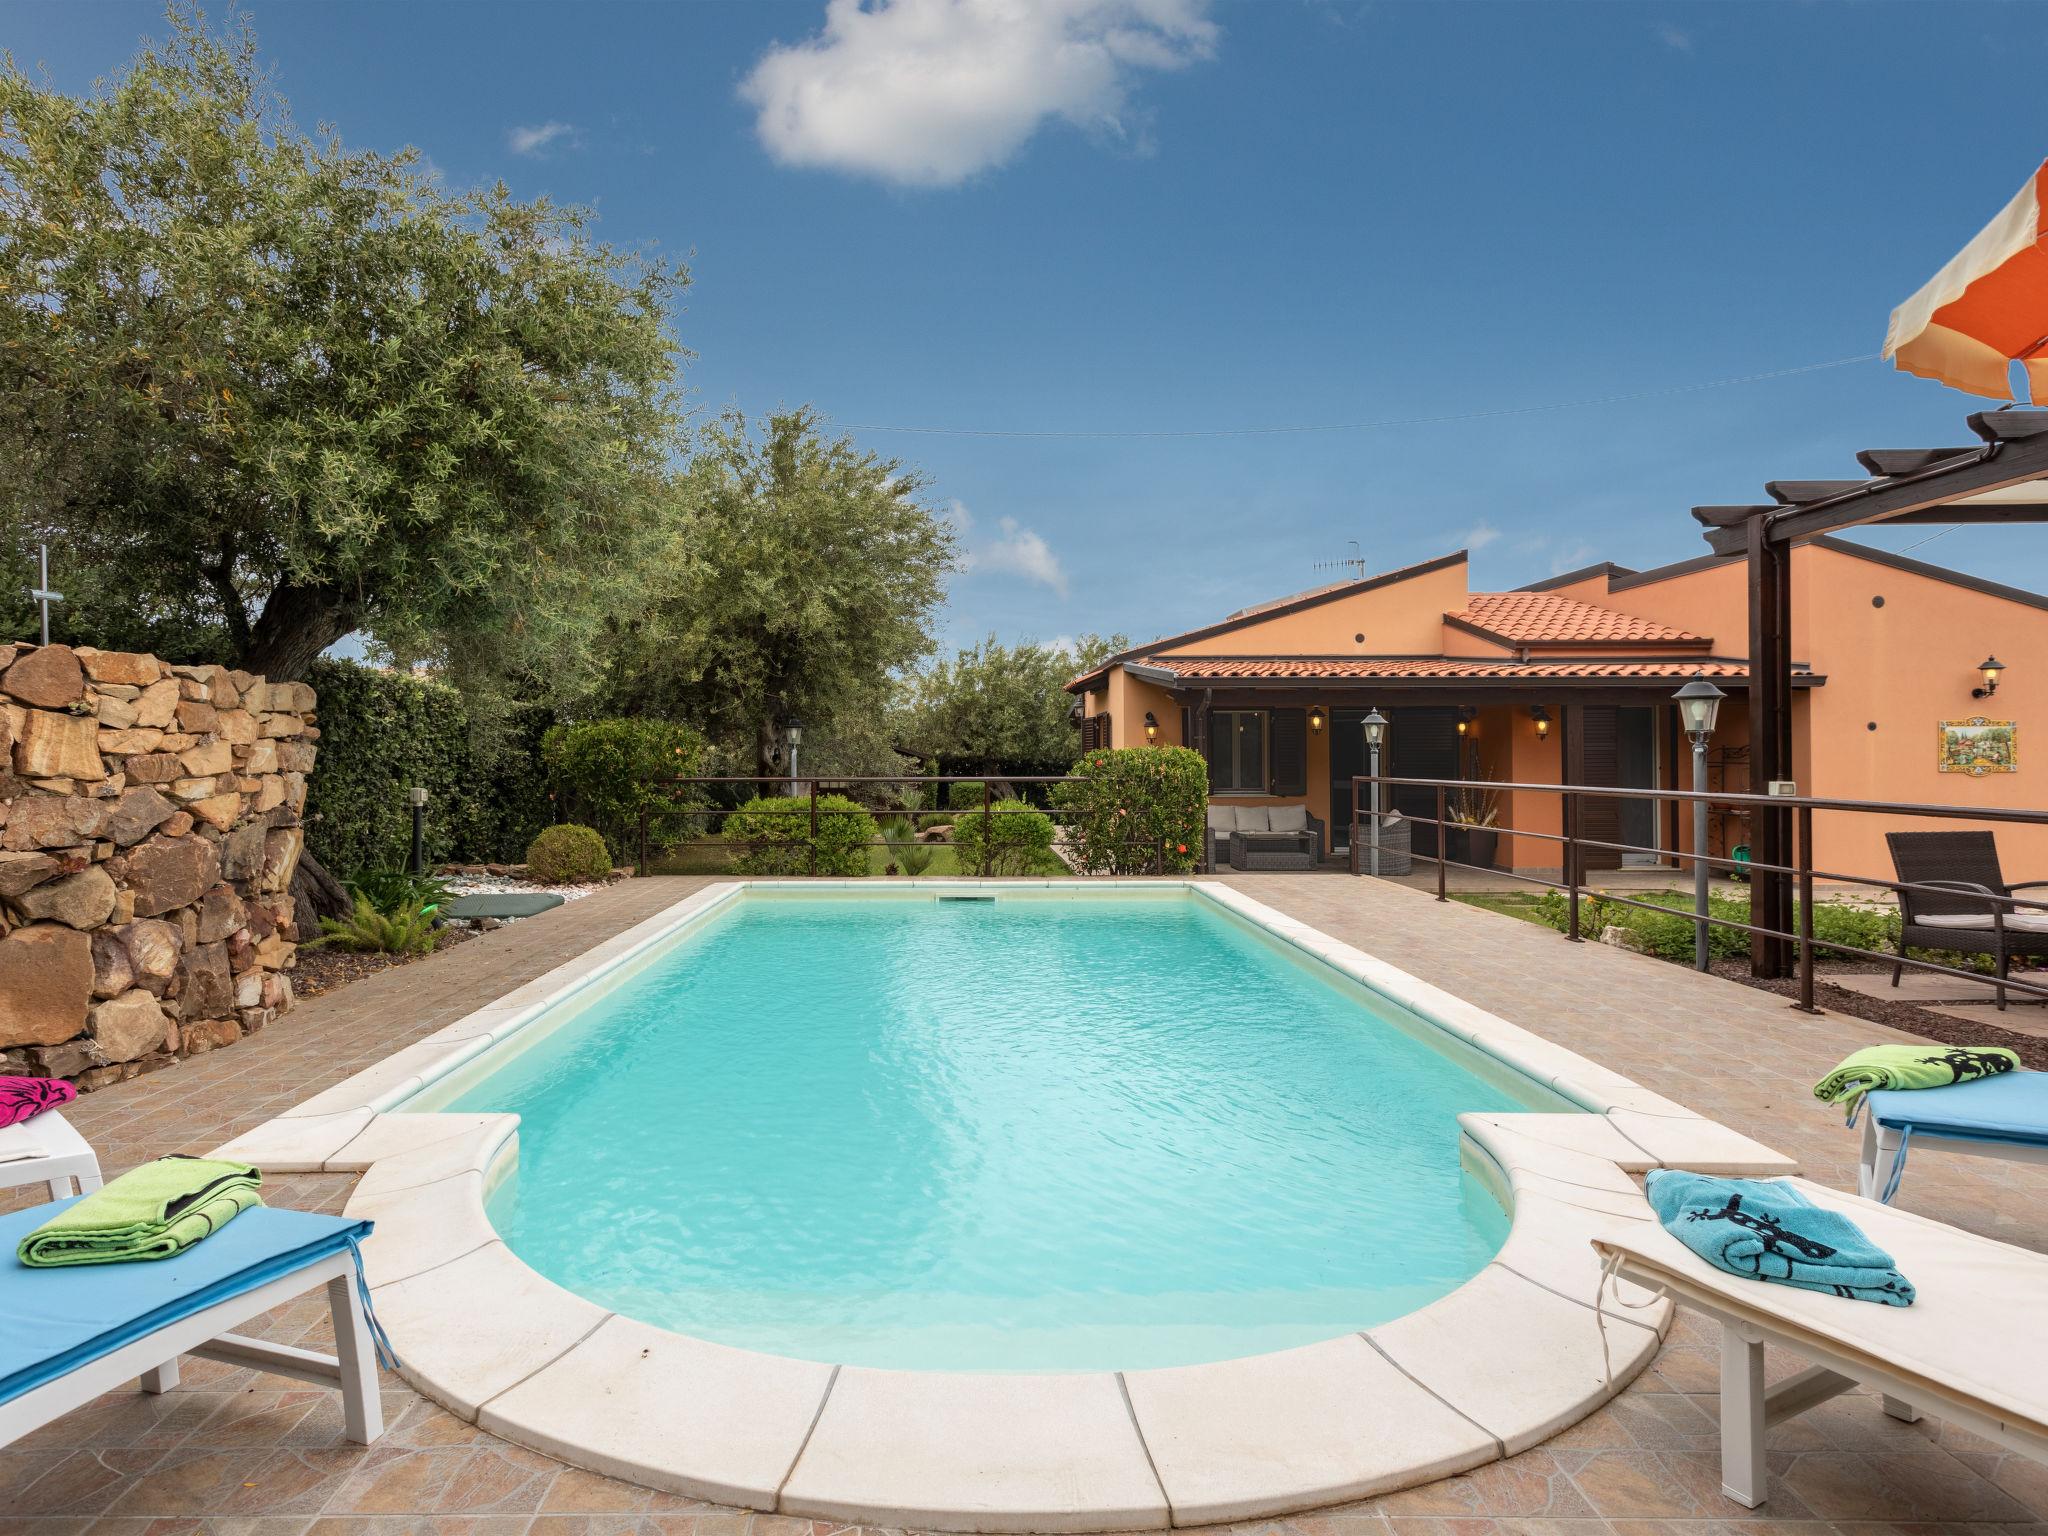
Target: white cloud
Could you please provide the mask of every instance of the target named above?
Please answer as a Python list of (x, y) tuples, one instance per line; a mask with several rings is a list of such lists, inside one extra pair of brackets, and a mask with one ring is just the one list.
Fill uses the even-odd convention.
[(1502, 536), (1500, 530), (1489, 523), (1482, 521), (1459, 535), (1459, 543), (1469, 552), (1475, 553), (1486, 548), (1498, 540)]
[(1693, 40), (1690, 34), (1672, 25), (1665, 24), (1657, 27), (1657, 35), (1666, 46), (1674, 51), (1689, 53), (1693, 51)]
[(1550, 574), (1557, 575), (1585, 567), (1596, 559), (1596, 552), (1593, 546), (1583, 542), (1556, 550), (1552, 553)]
[(811, 39), (771, 47), (741, 85), (741, 98), (758, 109), (757, 134), (772, 157), (785, 165), (831, 168), (908, 186), (949, 187), (1011, 159), (1047, 120), (1055, 118), (1125, 142), (1143, 139), (1129, 104), (1130, 80), (1138, 70), (1175, 70), (1212, 55), (1218, 30), (1206, 16), (1207, 0), (878, 0), (828, 0), (823, 30)]
[(524, 156), (540, 156), (553, 146), (572, 147), (579, 141), (579, 131), (571, 124), (552, 120), (538, 125), (513, 127), (507, 131), (507, 143), (514, 153)]
[(1014, 575), (1048, 587), (1062, 597), (1068, 596), (1069, 580), (1061, 562), (1042, 535), (1022, 526), (1015, 518), (1005, 516), (998, 520), (998, 538), (978, 543), (970, 541), (975, 521), (964, 504), (954, 499), (942, 515), (954, 529), (960, 545), (958, 564), (961, 570)]

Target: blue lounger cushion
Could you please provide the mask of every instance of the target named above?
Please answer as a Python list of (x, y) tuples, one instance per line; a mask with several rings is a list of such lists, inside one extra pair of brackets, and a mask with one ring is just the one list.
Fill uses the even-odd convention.
[(1884, 1127), (1903, 1130), (1910, 1128), (1914, 1135), (2023, 1143), (2048, 1143), (2048, 1072), (2019, 1071), (1930, 1089), (1873, 1091), (1867, 1095), (1868, 1112)]
[(252, 1208), (182, 1254), (156, 1262), (30, 1269), (15, 1254), (20, 1238), (82, 1195), (0, 1216), (0, 1402), (8, 1401), (168, 1325), (352, 1246), (372, 1231), (368, 1221), (269, 1207)]

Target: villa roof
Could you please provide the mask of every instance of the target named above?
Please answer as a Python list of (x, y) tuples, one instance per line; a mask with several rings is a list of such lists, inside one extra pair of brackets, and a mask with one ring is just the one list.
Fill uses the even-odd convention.
[[(1140, 665), (1173, 673), (1179, 682), (1381, 681), (1386, 680), (1478, 680), (1512, 682), (1526, 680), (1684, 680), (1701, 674), (1711, 679), (1747, 679), (1749, 667), (1742, 658), (1692, 657), (1650, 660), (1611, 657), (1528, 661), (1438, 656), (1392, 657), (1331, 656), (1315, 657), (1161, 655), (1145, 657)], [(1820, 681), (1809, 672), (1801, 673), (1802, 681)]]
[(1464, 611), (1444, 615), (1447, 621), (1506, 643), (1524, 644), (1581, 645), (1585, 644), (1702, 646), (1711, 642), (1705, 637), (1647, 619), (1548, 592), (1471, 593)]

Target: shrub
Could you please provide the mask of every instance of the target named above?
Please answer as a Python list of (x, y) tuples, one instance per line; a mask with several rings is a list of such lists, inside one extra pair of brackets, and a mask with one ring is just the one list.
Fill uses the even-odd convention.
[(353, 911), (344, 919), (321, 918), (321, 936), (305, 947), (332, 947), (351, 951), (415, 955), (430, 953), (440, 941), (441, 931), (435, 927), (432, 908), (408, 905), (390, 913), (379, 912), (367, 896), (357, 893)]
[(963, 780), (946, 785), (946, 807), (951, 811), (978, 810), (983, 806), (987, 791), (985, 784), (981, 781)]
[(650, 843), (663, 847), (686, 836), (696, 821), (686, 812), (695, 801), (664, 781), (696, 773), (703, 750), (703, 738), (688, 726), (663, 720), (614, 718), (551, 727), (543, 739), (543, 757), (556, 788), (561, 813), (598, 830), (615, 857), (623, 860), (637, 849), (640, 817), (647, 814)]
[(960, 874), (973, 876), (984, 872), (996, 875), (1038, 874), (1059, 863), (1052, 852), (1054, 825), (1052, 818), (1019, 799), (1007, 799), (993, 804), (986, 819), (978, 812), (962, 815), (955, 821), (952, 841), (957, 853)]
[(592, 828), (575, 824), (563, 824), (547, 828), (534, 839), (526, 851), (527, 877), (539, 883), (552, 885), (588, 883), (604, 879), (614, 866), (603, 838)]
[(347, 661), (321, 661), (308, 670), (308, 680), (317, 692), (321, 732), (317, 764), (308, 781), (307, 846), (319, 861), (344, 880), (404, 865), (410, 854), (411, 810), (406, 791), (417, 785), (429, 790), (424, 837), (429, 861), (510, 859), (549, 821), (545, 774), (535, 754), (537, 710), (517, 710), (487, 745), (477, 741), (463, 696), (447, 683), (408, 672), (379, 670)]
[(1200, 857), (1208, 792), (1207, 765), (1199, 753), (1180, 747), (1140, 747), (1089, 752), (1072, 767), (1073, 779), (1056, 787), (1052, 803), (1065, 814), (1070, 860), (1082, 872), (1145, 873), (1161, 868), (1172, 874), (1193, 871)]
[(809, 798), (755, 798), (726, 817), (722, 833), (733, 848), (733, 871), (744, 874), (862, 876), (869, 872), (869, 848), (878, 836), (875, 820), (863, 807), (843, 795), (819, 795), (814, 867)]

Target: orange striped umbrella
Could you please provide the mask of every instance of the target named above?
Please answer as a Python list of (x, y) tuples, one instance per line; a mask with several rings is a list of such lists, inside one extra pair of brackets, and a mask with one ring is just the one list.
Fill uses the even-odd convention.
[(2017, 359), (2025, 367), (2034, 404), (2048, 403), (2048, 242), (2048, 163), (2044, 163), (1998, 216), (1891, 316), (1884, 352), (1901, 369), (1978, 396), (2013, 399), (2009, 365)]

